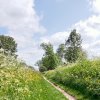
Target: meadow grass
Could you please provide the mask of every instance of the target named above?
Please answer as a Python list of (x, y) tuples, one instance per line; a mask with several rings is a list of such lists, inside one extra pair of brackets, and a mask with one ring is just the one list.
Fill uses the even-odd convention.
[(0, 100), (66, 100), (66, 99), (63, 95), (63, 94), (58, 91), (46, 81), (45, 81), (40, 73), (35, 71), (30, 68), (24, 66), (21, 62), (17, 61), (14, 57), (7, 57), (1, 54), (0, 55), (0, 65), (1, 63), (0, 68)]
[(77, 100), (100, 100), (100, 60), (95, 60), (91, 61), (85, 60), (81, 62), (71, 66), (71, 65), (67, 67), (66, 65), (66, 67), (58, 68), (54, 70), (46, 72), (45, 75), (45, 76), (53, 82), (57, 84), (63, 88), (63, 89), (71, 94), (77, 98)]

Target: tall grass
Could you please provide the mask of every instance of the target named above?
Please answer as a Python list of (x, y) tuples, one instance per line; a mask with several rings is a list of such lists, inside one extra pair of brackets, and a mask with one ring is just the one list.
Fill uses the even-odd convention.
[(51, 80), (58, 84), (62, 84), (63, 86), (67, 88), (68, 87), (74, 90), (77, 90), (78, 91), (88, 98), (90, 99), (88, 100), (100, 100), (100, 60), (89, 61), (85, 60), (86, 61), (83, 61), (74, 65), (75, 66), (70, 67), (60, 68), (56, 69), (53, 71), (46, 72), (45, 75), (47, 77)]
[(44, 80), (40, 73), (39, 73), (35, 71), (30, 68), (24, 66), (21, 62), (17, 60), (13, 57), (9, 55), (7, 56), (4, 55), (0, 53), (0, 100), (60, 100), (58, 99), (62, 100), (66, 100), (64, 96), (54, 88), (47, 82)]

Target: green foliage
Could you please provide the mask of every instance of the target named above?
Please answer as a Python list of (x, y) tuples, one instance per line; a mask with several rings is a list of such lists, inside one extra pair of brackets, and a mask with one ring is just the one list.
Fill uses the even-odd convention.
[[(49, 78), (48, 79), (52, 80), (53, 81), (57, 84), (61, 84), (65, 87), (67, 88), (68, 87), (74, 90), (78, 91), (82, 94), (83, 94), (85, 98), (88, 98), (85, 100), (100, 100), (100, 60), (89, 61), (85, 60), (81, 62), (77, 64), (76, 64), (73, 66), (66, 67), (64, 68), (60, 68), (56, 69), (53, 71), (46, 72), (45, 76)], [(82, 98), (79, 100), (84, 100), (86, 99), (82, 99)]]
[(44, 80), (40, 73), (39, 73), (35, 71), (31, 69), (33, 68), (30, 68), (26, 67), (26, 65), (17, 60), (13, 57), (12, 56), (10, 57), (6, 56), (2, 54), (0, 54), (0, 100), (60, 100), (58, 99), (62, 100), (66, 100), (66, 98), (59, 92), (47, 82)]
[(53, 45), (49, 43), (47, 44), (48, 43), (43, 43), (40, 45), (45, 52), (45, 55), (50, 56), (48, 55), (53, 55), (54, 54), (53, 49)]
[(42, 49), (46, 52), (45, 53), (40, 61), (37, 62), (37, 66), (38, 65), (41, 72), (54, 69), (58, 66), (62, 66), (63, 65), (65, 66), (67, 60), (67, 64), (69, 61), (69, 63), (73, 63), (74, 62), (83, 60), (87, 58), (85, 50), (84, 52), (81, 46), (82, 41), (81, 39), (81, 35), (77, 33), (76, 34), (76, 30), (73, 30), (70, 34), (67, 41), (65, 42), (67, 43), (61, 44), (60, 44), (55, 54), (53, 48), (53, 47), (54, 46), (49, 43), (48, 44), (46, 43), (42, 43), (41, 45)]
[(43, 67), (44, 66), (48, 69), (46, 70), (51, 70), (56, 68), (58, 63), (57, 60), (58, 60), (55, 54), (51, 55), (53, 56), (49, 55), (51, 56), (46, 56), (42, 58)]
[(64, 57), (65, 49), (65, 45), (64, 44), (60, 44), (57, 50), (57, 53), (60, 58), (63, 58)]
[(0, 35), (0, 48), (2, 48), (6, 51), (12, 53), (10, 54), (16, 53), (17, 49), (17, 45), (15, 41), (12, 37), (8, 36)]
[(81, 41), (81, 36), (78, 32), (77, 34), (75, 29), (73, 30), (72, 31), (69, 36), (68, 40), (66, 41), (66, 45), (68, 45), (74, 47), (81, 47), (82, 39)]
[(59, 59), (59, 65), (63, 65), (65, 63), (63, 61), (65, 53), (65, 45), (64, 44), (60, 44), (56, 52), (57, 52), (57, 55)]
[(78, 62), (79, 61), (83, 61), (87, 59), (87, 55), (86, 51), (85, 51), (81, 49), (79, 52)]
[(47, 71), (47, 68), (43, 66), (41, 66), (40, 68), (39, 66), (39, 71), (42, 72)]
[(41, 46), (45, 52), (45, 53), (41, 60), (37, 62), (37, 66), (38, 65), (41, 72), (48, 70), (50, 70), (54, 69), (58, 66), (59, 62), (59, 60), (58, 56), (54, 53), (53, 48), (53, 46), (49, 43), (50, 44), (42, 43)]
[(77, 61), (80, 56), (80, 52), (82, 52), (81, 43), (82, 43), (81, 36), (80, 34), (76, 33), (76, 30), (73, 30), (70, 34), (68, 39), (65, 44), (66, 44), (66, 47), (65, 58), (67, 61), (72, 63), (73, 62)]
[(42, 72), (47, 71), (47, 68), (43, 66), (43, 64), (42, 60), (38, 60), (40, 61), (37, 61), (35, 65), (38, 66), (39, 66), (39, 71)]
[(71, 63), (77, 61), (79, 56), (80, 48), (78, 47), (68, 47), (65, 54), (65, 59), (69, 62)]

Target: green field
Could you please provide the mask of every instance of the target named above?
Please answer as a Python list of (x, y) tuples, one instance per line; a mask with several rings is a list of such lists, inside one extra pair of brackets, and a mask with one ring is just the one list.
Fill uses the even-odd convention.
[(32, 68), (25, 67), (25, 65), (24, 65), (13, 58), (9, 57), (5, 57), (4, 55), (0, 55), (0, 64), (1, 62), (0, 69), (0, 100), (66, 100), (66, 98), (58, 91), (47, 82), (44, 80), (41, 74), (31, 69)]
[(77, 100), (100, 100), (100, 60), (95, 60), (93, 61), (82, 61), (82, 62), (71, 65), (64, 67), (58, 68), (54, 70), (46, 72), (45, 75), (48, 79), (55, 83), (59, 85), (68, 92), (77, 98)]

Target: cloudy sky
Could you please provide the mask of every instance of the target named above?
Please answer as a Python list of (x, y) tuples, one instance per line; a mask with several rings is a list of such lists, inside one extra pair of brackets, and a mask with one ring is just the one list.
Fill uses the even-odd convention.
[(40, 43), (45, 42), (51, 42), (54, 46), (55, 49), (60, 43), (64, 43), (72, 29), (77, 29), (77, 33), (78, 32), (82, 35), (83, 43), (83, 47), (87, 52), (89, 56), (100, 56), (100, 8), (99, 3), (100, 5), (100, 0), (0, 0), (0, 34), (8, 35), (14, 37), (14, 38), (18, 44), (18, 54), (21, 59), (25, 60), (28, 64), (33, 65), (36, 61), (40, 59), (43, 54), (43, 52), (40, 47)]

